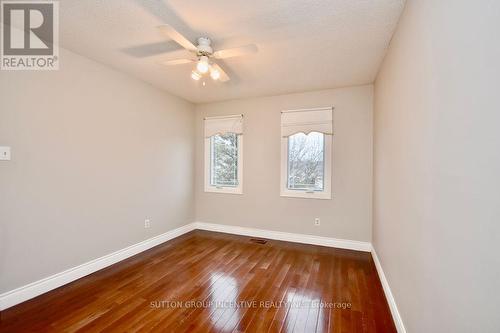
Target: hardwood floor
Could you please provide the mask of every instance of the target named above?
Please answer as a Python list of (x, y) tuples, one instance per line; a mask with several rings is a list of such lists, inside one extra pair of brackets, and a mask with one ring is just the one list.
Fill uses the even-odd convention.
[(248, 237), (230, 235), (197, 230), (26, 302), (1, 312), (0, 332), (99, 332), (103, 331), (118, 332), (153, 331), (166, 332), (396, 332), (385, 297), (370, 253), (268, 240), (264, 245), (253, 241)]

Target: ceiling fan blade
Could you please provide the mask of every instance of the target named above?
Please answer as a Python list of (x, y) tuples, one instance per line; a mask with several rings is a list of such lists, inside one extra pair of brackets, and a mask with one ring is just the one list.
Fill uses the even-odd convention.
[[(166, 53), (171, 51), (175, 49), (178, 45), (172, 41), (168, 42), (162, 41), (163, 42), (158, 42), (139, 45), (120, 49), (120, 51), (130, 56), (137, 58), (144, 58), (151, 57)], [(183, 52), (188, 53), (184, 49)]]
[(226, 82), (230, 80), (229, 76), (227, 74), (218, 64), (214, 63), (213, 65), (212, 63), (212, 67), (217, 70), (220, 74), (219, 80), (222, 82)]
[(157, 62), (162, 65), (177, 65), (182, 64), (191, 63), (197, 60), (197, 59), (196, 55), (184, 49), (180, 49), (180, 50), (169, 52), (165, 54), (162, 55), (161, 58), (158, 58)]
[(170, 26), (165, 24), (165, 25), (158, 26), (158, 29), (167, 36), (186, 49), (193, 52), (196, 52), (197, 50), (196, 46), (190, 42), (190, 41), (177, 31), (173, 28)]
[(214, 53), (214, 57), (218, 59), (222, 59), (240, 56), (244, 55), (258, 52), (258, 49), (256, 45), (252, 44), (244, 46), (222, 50), (217, 51)]
[(163, 61), (160, 62), (161, 65), (168, 65), (166, 66), (174, 65), (178, 65), (183, 64), (192, 63), (195, 61), (191, 59), (187, 59), (185, 58), (183, 59), (175, 59)]

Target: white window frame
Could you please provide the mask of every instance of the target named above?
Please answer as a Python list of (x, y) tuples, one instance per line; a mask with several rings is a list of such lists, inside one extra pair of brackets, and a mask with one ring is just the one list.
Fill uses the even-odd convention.
[[(289, 197), (313, 199), (323, 199), (327, 200), (332, 198), (332, 189), (331, 185), (332, 175), (332, 157), (333, 135), (324, 133), (324, 171), (323, 180), (324, 182), (322, 191), (298, 190), (292, 190), (288, 188), (288, 147), (289, 137), (285, 137), (281, 136), (281, 164), (280, 187), (280, 196), (285, 197)], [(302, 110), (298, 110), (282, 111), (284, 112), (305, 111), (309, 111), (306, 109)], [(327, 109), (329, 108), (318, 108), (316, 109), (308, 109), (311, 110)], [(330, 107), (329, 109), (334, 109)]]
[(211, 137), (205, 138), (204, 148), (205, 152), (204, 162), (205, 174), (205, 192), (221, 193), (232, 194), (243, 194), (243, 135), (239, 134), (237, 137), (238, 150), (237, 153), (238, 164), (237, 168), (238, 180), (238, 186), (234, 187), (230, 186), (213, 186), (210, 181), (211, 173)]

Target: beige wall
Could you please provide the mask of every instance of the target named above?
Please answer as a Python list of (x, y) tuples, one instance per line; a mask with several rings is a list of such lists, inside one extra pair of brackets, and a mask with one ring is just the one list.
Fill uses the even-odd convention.
[[(199, 105), (196, 108), (196, 217), (198, 221), (308, 234), (363, 241), (371, 241), (371, 225), (372, 147), (372, 85), (356, 87), (259, 98), (255, 98)], [(334, 105), (333, 182), (333, 200), (322, 200), (280, 197), (280, 110), (308, 108)], [(207, 116), (237, 114), (244, 114), (244, 146), (243, 195), (212, 193), (204, 193), (203, 126), (203, 118)], [(314, 227), (314, 217), (321, 217), (321, 226)]]
[(496, 1), (409, 0), (375, 85), (374, 156), (374, 217), (373, 242), (407, 328), (408, 332), (499, 332), (500, 284), (500, 256), (497, 251), (500, 240), (500, 106), (498, 81), (500, 76), (500, 2)]
[[(193, 221), (194, 204), (193, 187), (193, 108), (191, 104), (113, 70), (67, 51), (61, 50), (61, 70), (50, 72), (0, 72), (0, 145), (12, 146), (12, 162), (0, 161), (0, 293), (26, 284), (72, 267)], [(152, 228), (144, 229), (144, 218), (151, 218)]]

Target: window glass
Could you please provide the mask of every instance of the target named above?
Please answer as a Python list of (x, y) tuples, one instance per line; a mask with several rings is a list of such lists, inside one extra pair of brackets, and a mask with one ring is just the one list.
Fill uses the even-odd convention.
[(298, 133), (288, 137), (288, 165), (287, 188), (291, 190), (323, 191), (324, 187), (324, 159), (325, 154), (324, 149), (325, 135), (322, 133), (312, 132), (308, 134)]
[(215, 135), (210, 138), (210, 155), (211, 159), (210, 166), (210, 185), (218, 187), (238, 187), (238, 136), (234, 133), (228, 133), (224, 135)]

